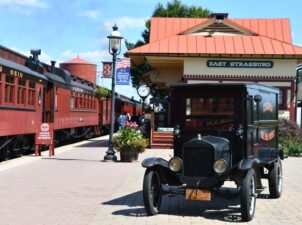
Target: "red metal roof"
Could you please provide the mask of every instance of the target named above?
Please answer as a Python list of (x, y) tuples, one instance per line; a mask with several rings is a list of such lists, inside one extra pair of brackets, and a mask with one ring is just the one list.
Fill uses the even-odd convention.
[(187, 34), (185, 33), (191, 29), (205, 26), (211, 22), (212, 18), (151, 18), (150, 43), (128, 51), (129, 54), (249, 54), (298, 55), (302, 55), (302, 48), (292, 44), (292, 40), (289, 21), (288, 19), (225, 19), (225, 24), (244, 32), (242, 35), (228, 35), (206, 36)]
[(93, 64), (79, 57), (79, 54), (78, 56), (68, 61), (61, 63), (62, 64), (88, 64), (92, 65), (90, 64)]

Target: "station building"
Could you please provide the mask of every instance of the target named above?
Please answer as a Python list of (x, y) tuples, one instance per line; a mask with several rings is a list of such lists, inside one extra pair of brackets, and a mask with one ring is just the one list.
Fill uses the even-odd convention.
[(289, 19), (285, 18), (263, 19), (229, 19), (227, 13), (215, 13), (209, 18), (151, 18), (150, 40), (148, 44), (130, 50), (126, 53), (136, 65), (147, 61), (153, 69), (144, 75), (145, 80), (156, 88), (161, 89), (166, 89), (173, 84), (182, 83), (229, 83), (254, 82), (279, 88), (279, 116), (295, 120), (296, 67), (302, 60), (302, 48), (293, 44), (292, 39)]

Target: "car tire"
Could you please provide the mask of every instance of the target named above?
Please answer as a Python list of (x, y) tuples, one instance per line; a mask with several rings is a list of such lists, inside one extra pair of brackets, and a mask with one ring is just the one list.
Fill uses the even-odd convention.
[(278, 198), (281, 196), (282, 190), (282, 165), (280, 160), (277, 160), (279, 161), (273, 163), (273, 167), (272, 168), (269, 172), (268, 177), (269, 189), (271, 199), (272, 198)]
[(256, 176), (255, 172), (253, 168), (249, 169), (242, 181), (241, 190), (241, 210), (242, 220), (245, 221), (249, 221), (253, 219), (255, 211), (256, 201)]
[(147, 170), (144, 177), (143, 186), (143, 195), (144, 205), (148, 216), (149, 215), (150, 216), (158, 214), (161, 204), (161, 183), (160, 178), (157, 171), (153, 170)]

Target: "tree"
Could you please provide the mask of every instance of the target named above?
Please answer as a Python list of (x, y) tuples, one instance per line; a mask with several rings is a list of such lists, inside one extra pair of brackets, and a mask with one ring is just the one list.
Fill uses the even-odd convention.
[(111, 93), (110, 90), (104, 87), (98, 87), (95, 93), (95, 97), (99, 98), (97, 99), (104, 98), (109, 98), (111, 97)]
[[(175, 0), (168, 2), (165, 7), (160, 3), (158, 3), (153, 12), (152, 17), (173, 17), (194, 18), (205, 18), (210, 16), (211, 12), (207, 9), (205, 9), (199, 6), (189, 6), (182, 4), (180, 0)], [(137, 87), (141, 81), (142, 75), (150, 70), (152, 68), (146, 62), (141, 65), (133, 65), (132, 63), (131, 70), (132, 82), (135, 87)], [(141, 34), (143, 40), (139, 40), (135, 43), (132, 43), (125, 40), (126, 46), (128, 50), (144, 45), (149, 43), (150, 31), (151, 21), (147, 20), (145, 23), (146, 28)]]

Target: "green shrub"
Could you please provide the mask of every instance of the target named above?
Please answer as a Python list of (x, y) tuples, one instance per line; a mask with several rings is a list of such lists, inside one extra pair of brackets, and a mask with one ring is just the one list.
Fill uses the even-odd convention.
[(285, 154), (285, 155), (289, 155), (298, 156), (302, 154), (302, 131), (296, 123), (285, 119), (280, 119), (279, 122), (279, 148), (283, 150)]
[(290, 142), (290, 143), (286, 145), (282, 145), (280, 146), (282, 150), (283, 150), (285, 155), (294, 156), (300, 156), (302, 153), (302, 143), (294, 142)]

